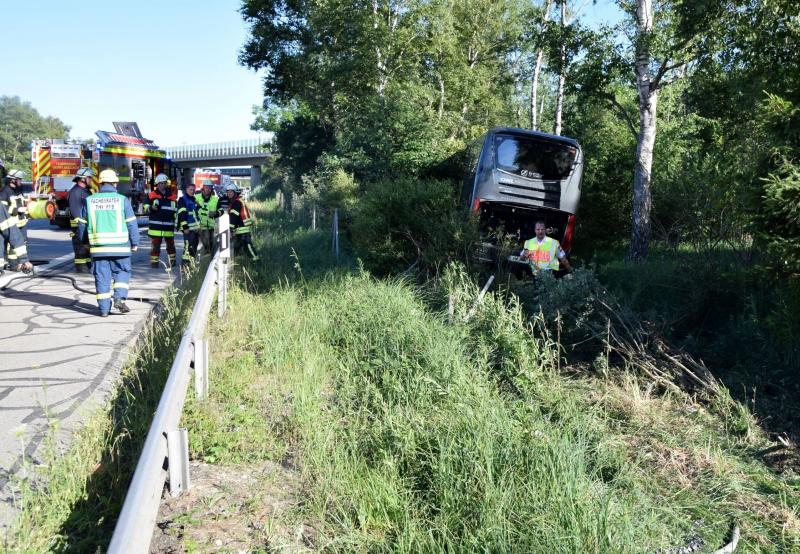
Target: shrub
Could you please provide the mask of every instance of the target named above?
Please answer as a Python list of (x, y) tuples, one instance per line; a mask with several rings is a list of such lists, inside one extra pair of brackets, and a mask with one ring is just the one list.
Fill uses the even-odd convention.
[(437, 180), (420, 180), (413, 177), (402, 176), (366, 185), (359, 202), (353, 211), (350, 229), (350, 236), (356, 252), (370, 270), (378, 274), (388, 274), (402, 271), (413, 264), (426, 271), (434, 270), (452, 260), (465, 259), (477, 233), (475, 225), (457, 206), (454, 196), (453, 186), (450, 182)]

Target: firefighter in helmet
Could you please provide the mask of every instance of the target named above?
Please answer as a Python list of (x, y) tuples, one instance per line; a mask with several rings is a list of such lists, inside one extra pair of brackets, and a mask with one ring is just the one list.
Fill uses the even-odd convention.
[(215, 220), (223, 213), (219, 203), (219, 197), (215, 194), (212, 180), (207, 179), (202, 182), (201, 195), (195, 196), (198, 207), (199, 223), (200, 223), (199, 236), (205, 254), (212, 254), (215, 246), (214, 242)]
[(228, 211), (230, 218), (230, 223), (233, 234), (233, 238), (234, 254), (246, 253), (254, 262), (260, 259), (253, 246), (251, 234), (253, 226), (253, 220), (246, 205), (239, 196), (239, 190), (236, 184), (232, 183), (225, 186), (225, 190), (229, 203)]
[(27, 256), (27, 249), (21, 233), (18, 228), (16, 218), (10, 215), (4, 204), (0, 203), (0, 273), (5, 264), (4, 255), (7, 248), (14, 255), (16, 262), (16, 269), (26, 272), (31, 271), (33, 267)]
[(156, 189), (151, 192), (148, 197), (148, 204), (149, 222), (148, 235), (151, 241), (150, 262), (150, 267), (158, 267), (162, 240), (166, 243), (166, 249), (170, 267), (174, 267), (176, 263), (175, 233), (177, 212), (177, 200), (174, 192), (170, 189), (168, 176), (160, 172), (155, 179)]
[[(0, 203), (4, 204), (10, 216), (16, 218), (16, 224), (21, 234), (25, 244), (27, 244), (27, 224), (28, 220), (27, 209), (27, 203), (22, 190), (22, 179), (25, 175), (23, 171), (18, 169), (9, 171), (5, 179), (5, 185), (0, 192)], [(18, 259), (14, 251), (9, 248), (9, 244), (6, 244), (6, 252), (8, 260), (8, 268), (13, 271), (18, 271)]]
[(200, 223), (198, 211), (198, 205), (194, 194), (195, 190), (195, 184), (190, 182), (185, 185), (184, 189), (184, 193), (178, 201), (178, 227), (182, 231), (184, 238), (184, 247), (189, 256), (193, 258), (197, 257), (197, 249), (199, 237)]
[(116, 191), (119, 178), (114, 170), (108, 169), (99, 172), (100, 190), (85, 200), (81, 216), (78, 220), (78, 234), (83, 239), (88, 239), (92, 261), (92, 273), (95, 278), (96, 295), (101, 317), (108, 317), (113, 304), (123, 315), (131, 310), (126, 303), (131, 273), (131, 254), (137, 250), (139, 242), (139, 233), (137, 219), (133, 211), (130, 200)]
[(89, 168), (81, 168), (77, 173), (73, 179), (73, 183), (75, 183), (68, 193), (68, 203), (71, 217), (70, 221), (72, 246), (73, 246), (75, 271), (78, 273), (90, 273), (91, 258), (88, 246), (78, 235), (78, 221), (87, 197), (91, 194), (90, 189), (90, 181), (95, 175), (93, 170)]

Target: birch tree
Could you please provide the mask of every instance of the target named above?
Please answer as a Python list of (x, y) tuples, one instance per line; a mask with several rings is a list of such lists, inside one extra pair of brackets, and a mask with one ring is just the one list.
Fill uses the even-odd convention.
[(634, 260), (644, 259), (648, 252), (651, 230), (652, 195), (651, 189), (654, 147), (656, 139), (659, 92), (662, 88), (683, 77), (696, 61), (713, 53), (709, 47), (709, 37), (714, 34), (715, 22), (722, 5), (701, 0), (691, 1), (659, 1), (655, 10), (653, 0), (636, 0), (629, 12), (633, 20), (633, 70), (638, 101), (638, 119), (637, 144), (634, 166), (631, 241), (628, 257)]

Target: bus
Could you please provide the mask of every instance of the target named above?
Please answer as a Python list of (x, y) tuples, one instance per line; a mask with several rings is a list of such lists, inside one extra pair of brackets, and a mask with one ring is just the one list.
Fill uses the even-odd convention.
[(570, 138), (517, 128), (498, 127), (492, 129), (470, 145), (466, 153), (467, 164), (461, 197), (462, 204), (479, 218), (482, 235), (475, 253), (478, 261), (494, 264), (498, 262), (500, 239), (510, 240), (517, 250), (506, 260), (513, 263), (527, 264), (517, 257), (525, 241), (535, 235), (534, 229), (536, 221), (545, 221), (548, 235), (558, 240), (568, 256), (572, 248), (576, 216), (580, 198), (583, 167), (583, 152), (578, 142)]

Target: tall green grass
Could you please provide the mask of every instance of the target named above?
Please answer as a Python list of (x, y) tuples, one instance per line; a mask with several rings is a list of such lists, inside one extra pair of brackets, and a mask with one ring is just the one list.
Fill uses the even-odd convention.
[[(312, 549), (336, 552), (656, 552), (700, 538), (708, 551), (725, 544), (734, 523), (742, 528), (741, 552), (789, 552), (800, 550), (798, 480), (774, 474), (753, 452), (769, 444), (760, 436), (741, 437), (725, 428), (725, 420), (677, 392), (656, 397), (632, 373), (614, 380), (564, 373), (557, 338), (524, 312), (513, 296), (491, 293), (476, 305), (477, 285), (457, 266), (446, 270), (435, 287), (423, 287), (401, 279), (379, 280), (347, 261), (334, 268), (325, 233), (295, 228), (278, 217), (261, 238), (263, 264), (240, 267), (228, 317), (216, 323), (210, 399), (204, 403), (191, 402), (186, 416), (194, 458), (229, 465), (278, 461), (297, 471), (302, 485), (294, 511), (277, 517), (274, 528), (304, 525)], [(291, 546), (278, 532), (256, 547), (277, 551)], [(444, 308), (450, 295), (455, 301), (452, 319)]]

